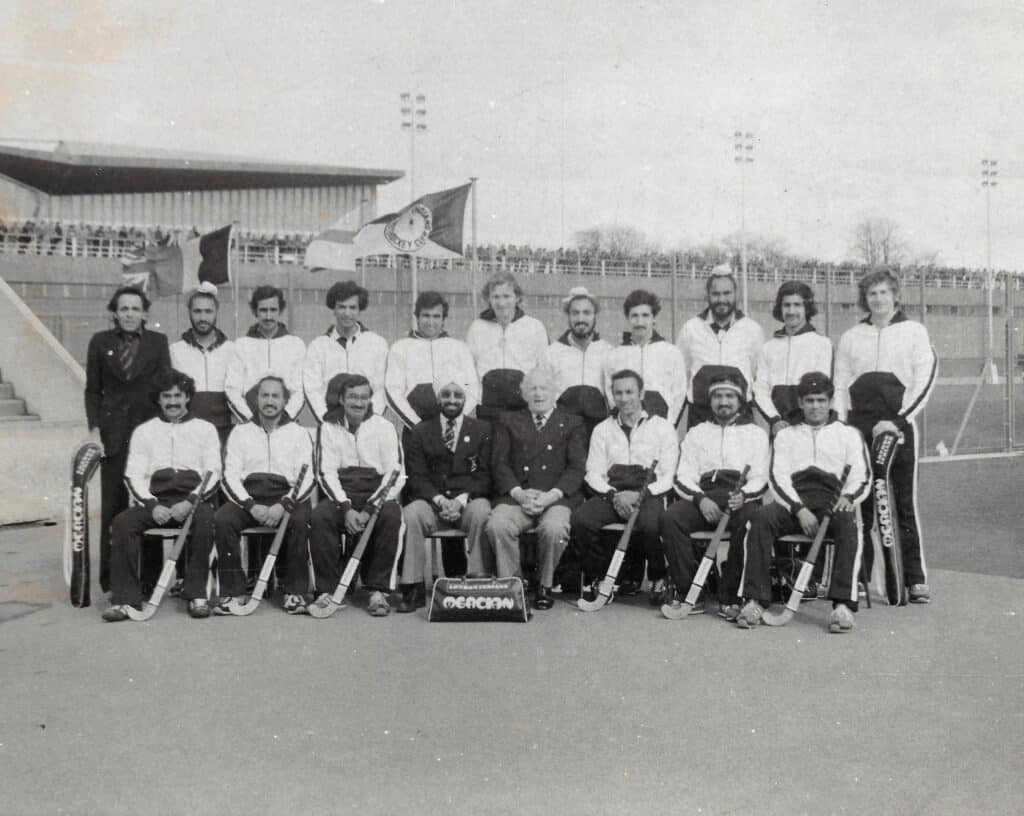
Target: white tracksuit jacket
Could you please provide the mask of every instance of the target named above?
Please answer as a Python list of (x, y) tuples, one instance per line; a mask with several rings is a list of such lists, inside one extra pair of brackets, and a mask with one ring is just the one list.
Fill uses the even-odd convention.
[(131, 437), (125, 471), (125, 483), (133, 499), (146, 506), (153, 506), (158, 502), (152, 491), (153, 487), (173, 489), (182, 472), (191, 472), (197, 475), (186, 480), (188, 489), (194, 492), (199, 486), (191, 487), (208, 470), (212, 475), (203, 496), (210, 497), (217, 491), (222, 472), (219, 437), (213, 424), (188, 414), (181, 422), (171, 422), (159, 416), (151, 419), (136, 428)]
[(319, 428), (317, 446), (317, 480), (329, 499), (340, 505), (345, 505), (349, 500), (339, 478), (338, 471), (343, 468), (354, 467), (370, 467), (385, 478), (395, 469), (399, 469), (399, 476), (386, 499), (397, 500), (406, 480), (403, 454), (395, 427), (391, 422), (379, 416), (371, 414), (359, 426), (353, 435), (345, 425), (330, 421), (322, 423)]
[(229, 363), (225, 378), (224, 389), (232, 410), (240, 420), (250, 420), (254, 416), (245, 399), (245, 395), (264, 375), (271, 373), (282, 377), (291, 394), (285, 408), (290, 418), (295, 419), (303, 407), (302, 366), (306, 351), (304, 342), (297, 336), (289, 334), (284, 324), (279, 324), (278, 332), (269, 340), (260, 336), (258, 325), (252, 325), (245, 336), (235, 341), (235, 355)]
[(595, 426), (591, 437), (587, 460), (585, 481), (597, 494), (604, 494), (613, 489), (608, 479), (608, 473), (613, 465), (637, 465), (647, 468), (656, 459), (655, 479), (650, 485), (650, 495), (657, 496), (667, 493), (671, 489), (678, 456), (678, 437), (673, 426), (663, 418), (643, 412), (637, 425), (632, 429), (628, 438), (616, 416), (610, 416)]
[(207, 348), (196, 343), (193, 329), (183, 332), (181, 340), (170, 345), (169, 351), (173, 368), (191, 377), (195, 382), (196, 394), (190, 404), (190, 410), (218, 427), (225, 427), (231, 424), (231, 413), (228, 406), (224, 387), (229, 365), (235, 354), (235, 343), (227, 339), (223, 332), (216, 330), (216, 340)]
[(318, 422), (322, 422), (327, 409), (326, 402), (327, 385), (334, 376), (340, 373), (350, 373), (361, 374), (368, 379), (372, 388), (372, 404), (375, 413), (382, 414), (387, 406), (384, 391), (388, 345), (385, 338), (360, 326), (360, 331), (342, 345), (336, 327), (332, 326), (326, 333), (315, 338), (308, 347), (302, 369), (302, 379), (306, 397)]
[(313, 469), (313, 444), (307, 429), (287, 418), (282, 418), (282, 422), (269, 434), (257, 420), (236, 426), (232, 431), (226, 446), (223, 478), (225, 492), (231, 501), (248, 510), (254, 500), (242, 482), (251, 477), (266, 475), (283, 477), (293, 488), (302, 465), (309, 465), (298, 492), (296, 502), (301, 502), (308, 498), (315, 484)]
[[(606, 360), (613, 347), (596, 333), (584, 351), (573, 345), (569, 330), (548, 346), (541, 362), (556, 374), (556, 401), (564, 395), (567, 400), (562, 406), (576, 414), (590, 398), (586, 394), (606, 404)], [(603, 405), (606, 413), (607, 406)]]
[[(731, 325), (727, 330), (714, 331), (711, 326), (713, 321), (709, 316), (709, 308), (688, 320), (680, 331), (676, 343), (683, 353), (689, 375), (686, 397), (689, 402), (694, 403), (694, 383), (702, 379), (701, 370), (707, 366), (723, 366), (737, 368), (746, 380), (749, 400), (751, 394), (757, 362), (764, 340), (763, 332), (760, 325), (737, 310)], [(702, 383), (705, 390), (708, 383)]]
[(675, 476), (675, 489), (678, 494), (696, 504), (704, 495), (702, 479), (713, 480), (718, 472), (729, 471), (739, 476), (746, 466), (750, 468), (741, 489), (747, 501), (763, 495), (766, 490), (770, 460), (769, 437), (763, 429), (751, 422), (735, 420), (724, 427), (713, 420), (699, 423), (688, 431), (680, 446), (679, 461)]
[(792, 337), (781, 328), (763, 346), (759, 356), (754, 384), (754, 399), (759, 412), (771, 423), (785, 418), (790, 412), (799, 408), (795, 387), (804, 373), (819, 371), (831, 376), (833, 351), (830, 340), (817, 332), (809, 323)]
[(463, 414), (470, 414), (479, 402), (479, 383), (473, 357), (466, 343), (445, 334), (433, 339), (427, 339), (411, 331), (409, 336), (396, 341), (388, 351), (385, 378), (386, 403), (398, 417), (406, 428), (410, 429), (424, 419), (430, 419), (438, 414), (439, 408), (434, 391), (434, 383), (456, 382), (463, 387), (466, 398)]
[(655, 332), (649, 342), (643, 346), (633, 343), (630, 332), (624, 332), (621, 344), (609, 350), (605, 365), (605, 385), (607, 400), (610, 407), (615, 407), (611, 392), (611, 375), (623, 369), (631, 369), (640, 374), (644, 381), (644, 389), (647, 394), (657, 394), (667, 406), (667, 420), (674, 427), (678, 422), (685, 399), (687, 379), (687, 368), (684, 356), (678, 348)]

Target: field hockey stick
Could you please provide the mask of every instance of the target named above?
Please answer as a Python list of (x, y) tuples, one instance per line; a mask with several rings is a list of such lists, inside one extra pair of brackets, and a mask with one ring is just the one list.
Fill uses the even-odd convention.
[(197, 508), (202, 501), (208, 484), (213, 474), (207, 470), (204, 474), (196, 494), (197, 498), (190, 510), (185, 520), (165, 562), (157, 583), (150, 598), (144, 602), (142, 610), (137, 610), (129, 604), (124, 607), (129, 618), (134, 621), (146, 621), (153, 617), (158, 609), (169, 586), (176, 567), (176, 563), (192, 525)]
[(892, 431), (885, 431), (874, 437), (871, 451), (873, 514), (873, 521), (870, 533), (872, 540), (879, 542), (883, 556), (886, 596), (890, 605), (905, 606), (908, 602), (908, 591), (906, 586), (902, 547), (891, 480), (891, 469), (899, 446), (903, 441), (902, 435)]
[(763, 613), (763, 622), (770, 626), (783, 626), (790, 622), (799, 607), (810, 580), (814, 565), (830, 524), (832, 516), (836, 511), (839, 503), (842, 499), (842, 490), (851, 469), (851, 465), (846, 465), (839, 480), (839, 487), (840, 493), (829, 512), (822, 518), (811, 546), (803, 561), (798, 577), (787, 604), (781, 613), (776, 614), (768, 610)]
[(335, 590), (326, 606), (310, 605), (307, 610), (312, 617), (319, 618), (326, 618), (331, 616), (343, 605), (344, 599), (360, 565), (362, 557), (375, 527), (375, 523), (391, 489), (399, 477), (399, 470), (395, 469), (390, 474), (382, 488), (378, 491), (377, 500), (371, 503), (371, 513)]
[(65, 519), (63, 551), (64, 577), (69, 587), (69, 599), (73, 607), (87, 607), (91, 604), (90, 583), (90, 539), (88, 486), (91, 479), (100, 465), (103, 452), (101, 446), (93, 442), (84, 442), (76, 448), (72, 458), (69, 504)]
[(655, 470), (659, 460), (654, 460), (644, 475), (644, 484), (637, 501), (636, 505), (628, 517), (625, 527), (610, 561), (606, 574), (600, 583), (596, 597), (592, 601), (581, 597), (577, 604), (579, 609), (586, 612), (596, 611), (608, 603), (612, 595), (624, 557), (644, 499), (649, 495), (649, 486), (655, 477)]
[[(676, 608), (670, 603), (662, 606), (661, 611), (664, 617), (673, 620), (685, 619), (696, 604), (705, 585), (706, 579), (716, 560), (718, 550), (724, 537), (732, 513), (727, 507), (720, 518), (711, 540), (708, 544), (685, 599), (680, 607)], [(739, 490), (746, 481), (750, 466), (746, 465), (741, 474), (735, 489)]]
[[(243, 603), (234, 598), (226, 606), (232, 615), (245, 616), (252, 614), (259, 605), (263, 597), (283, 542), (292, 513), (286, 510), (279, 523), (270, 548), (262, 566), (255, 586), (248, 600)], [(303, 463), (290, 494), (292, 502), (296, 501), (301, 490), (301, 486), (309, 465)]]

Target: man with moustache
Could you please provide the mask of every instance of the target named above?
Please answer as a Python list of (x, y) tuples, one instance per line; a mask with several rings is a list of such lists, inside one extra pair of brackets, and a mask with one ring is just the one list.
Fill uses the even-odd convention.
[(490, 421), (497, 419), (503, 412), (521, 410), (524, 406), (520, 388), (524, 375), (540, 364), (549, 343), (545, 327), (539, 320), (525, 314), (521, 306), (523, 297), (522, 289), (511, 273), (497, 272), (485, 284), (481, 293), (488, 306), (470, 325), (466, 340), (475, 362), (477, 374), (481, 384), (481, 396), (477, 411), (478, 418)]
[[(221, 599), (213, 609), (214, 614), (231, 614), (231, 601), (244, 595), (245, 577), (241, 562), (240, 537), (242, 529), (254, 525), (278, 527), (286, 511), (290, 513), (283, 554), (277, 563), (284, 566), (284, 610), (290, 614), (306, 613), (308, 583), (307, 556), (308, 528), (311, 509), (309, 498), (314, 486), (312, 441), (307, 430), (292, 420), (285, 408), (292, 396), (283, 378), (275, 374), (266, 374), (255, 383), (257, 413), (253, 419), (234, 428), (229, 437), (225, 452), (223, 486), (228, 500), (216, 511), (215, 520)], [(303, 465), (309, 466), (293, 500), (291, 495)]]
[(830, 372), (832, 368), (832, 345), (828, 338), (818, 333), (810, 321), (818, 312), (810, 285), (797, 281), (786, 281), (779, 287), (772, 315), (784, 325), (762, 347), (756, 369), (754, 396), (756, 407), (767, 422), (773, 438), (786, 425), (789, 414), (799, 410), (796, 389), (801, 376), (811, 371)]
[(519, 536), (530, 528), (536, 528), (538, 555), (538, 581), (534, 601), (535, 609), (546, 610), (554, 606), (551, 591), (555, 568), (568, 542), (571, 511), (582, 502), (581, 490), (586, 464), (586, 435), (582, 419), (555, 407), (555, 381), (550, 370), (538, 367), (528, 373), (521, 383), (521, 396), (527, 406), (524, 410), (503, 413), (494, 430), (494, 484), (495, 506), (487, 522), (482, 543), (482, 560), (484, 571), (502, 577), (522, 576)]
[(353, 281), (342, 281), (332, 285), (326, 295), (326, 307), (332, 310), (336, 322), (325, 333), (314, 339), (306, 352), (302, 375), (306, 398), (317, 421), (322, 423), (329, 408), (325, 400), (328, 383), (339, 373), (363, 375), (371, 385), (373, 412), (382, 417), (386, 406), (384, 385), (388, 346), (383, 337), (365, 328), (360, 319), (368, 304), (368, 291)]
[(637, 289), (627, 295), (622, 308), (630, 329), (622, 335), (622, 344), (610, 350), (605, 362), (605, 381), (609, 406), (616, 405), (611, 389), (611, 375), (618, 371), (629, 370), (636, 372), (644, 383), (644, 409), (647, 413), (667, 419), (673, 427), (677, 426), (683, 407), (686, 384), (686, 364), (681, 351), (657, 332), (655, 324), (661, 309), (660, 299), (652, 292)]
[(596, 322), (600, 307), (596, 297), (584, 287), (573, 287), (563, 302), (563, 308), (568, 320), (568, 329), (546, 350), (542, 363), (553, 370), (555, 375), (558, 407), (583, 419), (589, 434), (593, 427), (608, 415), (608, 406), (605, 395), (605, 362), (611, 349), (610, 344), (601, 338), (596, 329)]
[(440, 406), (440, 415), (418, 423), (407, 436), (405, 446), (408, 502), (402, 512), (406, 527), (406, 542), (402, 573), (402, 599), (397, 612), (408, 613), (425, 605), (424, 571), (427, 537), (439, 529), (461, 529), (466, 535), (468, 572), (478, 574), (484, 571), (481, 549), (481, 540), (490, 510), (492, 451), (491, 427), (489, 423), (465, 415), (466, 393), (460, 381), (439, 379), (435, 386), (436, 398)]
[[(406, 337), (396, 341), (388, 350), (385, 380), (385, 388), (388, 407), (398, 416), (407, 432), (421, 422), (434, 419), (440, 414), (440, 408), (435, 391), (435, 382), (453, 382), (459, 384), (465, 403), (461, 412), (468, 415), (475, 409), (479, 398), (479, 386), (473, 357), (465, 343), (448, 335), (445, 330), (445, 322), (449, 313), (449, 303), (438, 291), (423, 291), (417, 298), (414, 310), (417, 328)], [(403, 442), (409, 438), (406, 432), (403, 436)]]
[(256, 413), (256, 385), (267, 372), (275, 372), (282, 378), (289, 395), (284, 410), (292, 420), (296, 419), (303, 406), (302, 368), (306, 350), (304, 342), (298, 337), (290, 333), (281, 319), (286, 303), (282, 289), (262, 284), (254, 290), (249, 305), (257, 321), (235, 344), (235, 352), (226, 372), (224, 388), (231, 410), (240, 422), (251, 421)]
[(688, 408), (687, 430), (712, 417), (707, 388), (712, 378), (722, 373), (738, 374), (743, 378), (744, 398), (744, 411), (750, 411), (746, 404), (750, 397), (757, 362), (764, 340), (761, 326), (745, 315), (736, 306), (737, 282), (728, 266), (716, 268), (706, 281), (707, 308), (684, 324), (677, 338), (677, 344), (686, 358), (686, 367), (690, 377), (686, 398)]
[(219, 303), (216, 285), (204, 281), (189, 295), (187, 304), (191, 328), (182, 334), (181, 339), (170, 345), (170, 356), (173, 367), (191, 377), (197, 389), (189, 404), (189, 411), (196, 417), (210, 422), (217, 430), (222, 448), (232, 427), (232, 416), (224, 389), (227, 368), (235, 353), (235, 346), (217, 326)]
[(362, 533), (370, 518), (367, 505), (377, 497), (389, 474), (396, 470), (400, 475), (383, 502), (361, 563), (361, 581), (370, 592), (368, 611), (371, 616), (384, 617), (392, 611), (387, 597), (395, 588), (397, 568), (405, 533), (401, 508), (397, 500), (406, 481), (402, 454), (394, 424), (371, 411), (373, 390), (365, 375), (339, 373), (328, 384), (327, 411), (319, 428), (317, 447), (317, 478), (326, 498), (314, 509), (310, 522), (310, 552), (314, 573), (316, 605), (328, 609), (332, 606), (331, 596), (339, 583), (342, 571), (339, 561), (340, 536), (343, 531), (354, 538)]
[(166, 335), (144, 328), (150, 302), (144, 293), (136, 287), (122, 286), (116, 290), (107, 305), (115, 328), (93, 334), (88, 347), (84, 399), (90, 438), (102, 446), (101, 486), (100, 587), (105, 592), (110, 589), (110, 528), (115, 516), (128, 507), (129, 499), (124, 477), (130, 437), (135, 428), (156, 415), (158, 410), (149, 393), (156, 373), (171, 366)]
[[(214, 510), (210, 501), (218, 489), (221, 471), (220, 447), (216, 430), (211, 423), (194, 416), (189, 409), (196, 386), (189, 375), (166, 368), (154, 377), (152, 388), (154, 401), (159, 408), (159, 415), (138, 426), (131, 436), (125, 474), (125, 482), (137, 505), (116, 515), (112, 525), (111, 562), (111, 606), (101, 615), (108, 623), (129, 619), (128, 605), (140, 610), (145, 599), (139, 576), (142, 534), (150, 528), (181, 526), (195, 507), (182, 594), (188, 601), (188, 614), (194, 618), (209, 618), (210, 610), (206, 595), (209, 556), (214, 540)], [(205, 472), (212, 474), (203, 494), (198, 493)]]

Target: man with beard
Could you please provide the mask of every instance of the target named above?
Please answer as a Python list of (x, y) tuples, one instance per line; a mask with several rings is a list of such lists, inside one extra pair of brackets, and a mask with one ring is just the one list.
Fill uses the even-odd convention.
[[(693, 532), (715, 529), (723, 513), (729, 512), (730, 544), (718, 587), (719, 614), (728, 620), (735, 620), (740, 611), (739, 592), (744, 556), (744, 540), (748, 523), (753, 516), (766, 489), (770, 455), (768, 436), (763, 429), (743, 417), (744, 384), (736, 374), (722, 372), (713, 377), (709, 385), (712, 418), (690, 429), (681, 445), (674, 487), (681, 499), (670, 506), (662, 517), (661, 532), (674, 592), (668, 602), (677, 609), (687, 595), (697, 568), (698, 559), (691, 538)], [(746, 479), (740, 480), (744, 469), (750, 467)], [(701, 612), (704, 608), (701, 601), (694, 611)]]
[(262, 284), (254, 290), (249, 305), (257, 322), (249, 328), (245, 336), (237, 339), (233, 358), (229, 364), (225, 379), (224, 388), (229, 404), (239, 421), (244, 422), (252, 420), (256, 411), (256, 384), (268, 372), (276, 372), (282, 379), (290, 396), (284, 409), (291, 420), (296, 419), (303, 406), (302, 367), (305, 354), (305, 345), (299, 337), (288, 333), (287, 327), (280, 319), (286, 304), (283, 292), (278, 288)]
[(796, 388), (801, 376), (812, 371), (830, 372), (832, 368), (832, 346), (830, 340), (816, 331), (810, 321), (817, 313), (813, 292), (808, 284), (798, 281), (786, 281), (779, 287), (772, 316), (784, 325), (762, 347), (757, 365), (754, 392), (756, 406), (767, 422), (773, 437), (787, 424), (787, 419), (792, 412), (799, 410)]
[(542, 363), (553, 370), (556, 378), (557, 404), (561, 409), (579, 416), (583, 419), (589, 434), (593, 427), (608, 415), (608, 406), (605, 395), (605, 361), (612, 347), (596, 332), (596, 320), (600, 307), (596, 297), (584, 287), (573, 287), (563, 302), (563, 308), (568, 320), (568, 328), (546, 351)]
[(674, 428), (678, 422), (684, 402), (687, 370), (684, 356), (676, 346), (666, 340), (656, 331), (655, 322), (661, 308), (660, 300), (654, 293), (644, 290), (633, 290), (623, 302), (623, 311), (630, 329), (623, 334), (622, 343), (609, 351), (605, 364), (605, 379), (609, 407), (615, 404), (611, 388), (611, 375), (617, 371), (630, 370), (638, 373), (644, 384), (643, 408), (648, 414), (666, 418)]
[(382, 417), (385, 408), (384, 385), (388, 346), (383, 337), (365, 328), (360, 319), (368, 304), (368, 291), (353, 281), (342, 281), (332, 285), (326, 295), (326, 307), (334, 312), (335, 324), (311, 342), (305, 356), (302, 375), (306, 397), (317, 421), (322, 423), (329, 408), (326, 402), (327, 384), (339, 373), (363, 375), (368, 380), (373, 391), (372, 404), (374, 413)]
[(764, 341), (761, 327), (736, 307), (737, 282), (729, 267), (715, 269), (706, 281), (707, 308), (684, 324), (677, 338), (677, 345), (683, 352), (690, 377), (686, 398), (688, 407), (687, 430), (712, 417), (708, 396), (708, 386), (712, 378), (721, 373), (739, 374), (742, 378), (744, 411), (750, 411), (746, 404), (749, 399), (757, 361)]
[[(473, 357), (465, 343), (448, 335), (444, 329), (449, 310), (449, 303), (438, 291), (423, 291), (417, 298), (414, 310), (417, 328), (406, 337), (395, 342), (388, 352), (385, 379), (387, 404), (399, 418), (407, 432), (420, 422), (437, 418), (440, 410), (434, 387), (435, 382), (455, 382), (461, 390), (465, 403), (462, 412), (468, 415), (476, 408), (479, 395), (479, 386)], [(409, 439), (406, 433), (402, 441)]]
[(553, 604), (551, 590), (555, 568), (568, 542), (571, 511), (582, 502), (581, 490), (586, 464), (586, 435), (582, 420), (555, 407), (555, 378), (547, 368), (535, 368), (527, 374), (521, 383), (521, 395), (528, 408), (503, 414), (494, 429), (494, 489), (496, 505), (486, 524), (482, 551), (484, 571), (501, 577), (522, 576), (519, 536), (531, 527), (537, 530), (538, 584), (533, 605), (540, 610), (550, 609)]
[(675, 429), (663, 417), (649, 414), (643, 406), (644, 382), (637, 372), (626, 369), (611, 374), (611, 386), (616, 412), (596, 427), (591, 437), (586, 467), (586, 483), (595, 495), (573, 513), (572, 537), (579, 554), (584, 576), (584, 583), (598, 581), (605, 575), (614, 547), (614, 539), (602, 534), (602, 526), (627, 520), (640, 500), (648, 468), (657, 459), (658, 465), (638, 514), (633, 538), (627, 551), (620, 575), (619, 592), (635, 595), (644, 576), (644, 559), (652, 585), (651, 605), (661, 605), (664, 589), (665, 559), (659, 535), (659, 521), (665, 506), (665, 497), (671, 489), (678, 451), (678, 439)]
[[(194, 618), (207, 618), (210, 613), (206, 592), (209, 556), (214, 540), (214, 510), (210, 500), (217, 493), (221, 470), (220, 448), (216, 431), (211, 423), (195, 417), (189, 410), (196, 384), (183, 372), (166, 369), (153, 377), (153, 399), (159, 408), (160, 415), (138, 426), (131, 437), (125, 473), (125, 482), (137, 505), (118, 514), (112, 524), (111, 564), (111, 606), (102, 614), (105, 621), (114, 622), (127, 620), (129, 605), (140, 610), (145, 599), (139, 576), (141, 537), (146, 530), (156, 527), (181, 526), (195, 507), (182, 594), (188, 601), (188, 614)], [(198, 494), (202, 474), (212, 473), (204, 494)]]
[(110, 528), (114, 517), (128, 506), (129, 500), (124, 478), (130, 437), (134, 429), (157, 414), (157, 408), (149, 393), (156, 373), (171, 366), (166, 335), (146, 330), (145, 323), (150, 303), (143, 291), (125, 285), (117, 289), (106, 306), (116, 327), (93, 335), (88, 346), (84, 399), (87, 420), (92, 439), (102, 446), (101, 488), (100, 586), (105, 593), (110, 587)]
[[(854, 511), (870, 492), (868, 452), (860, 435), (855, 429), (838, 420), (831, 410), (834, 391), (832, 380), (822, 372), (809, 372), (801, 377), (797, 387), (801, 418), (781, 430), (775, 438), (770, 474), (774, 502), (761, 508), (752, 519), (745, 547), (744, 581), (742, 592), (747, 601), (736, 621), (742, 629), (759, 625), (771, 598), (769, 571), (773, 544), (778, 536), (799, 532), (812, 537), (816, 535), (822, 516), (831, 511), (838, 497), (828, 531), (834, 542), (833, 567), (829, 590), (833, 606), (828, 623), (831, 633), (849, 632), (854, 626), (854, 615), (858, 607), (858, 577), (862, 547), (861, 536)], [(844, 484), (838, 481), (847, 465), (851, 468)]]
[[(278, 527), (286, 511), (291, 513), (285, 539), (285, 553), (277, 562), (285, 567), (284, 588), (284, 610), (292, 615), (306, 612), (308, 532), (310, 505), (309, 497), (315, 484), (312, 472), (313, 448), (308, 431), (291, 419), (284, 407), (292, 396), (282, 377), (269, 373), (255, 383), (257, 413), (253, 420), (236, 426), (229, 436), (225, 454), (223, 486), (229, 500), (218, 509), (215, 519), (221, 598), (213, 610), (215, 614), (231, 614), (230, 601), (244, 594), (245, 578), (241, 563), (240, 532), (250, 525)], [(310, 466), (293, 501), (291, 494), (303, 465)]]
[(191, 377), (198, 389), (189, 404), (189, 411), (196, 417), (210, 422), (217, 430), (222, 448), (232, 427), (231, 413), (224, 390), (224, 384), (228, 365), (235, 353), (235, 346), (217, 326), (219, 302), (216, 285), (203, 281), (189, 296), (187, 303), (191, 328), (181, 335), (181, 339), (170, 346), (170, 356), (173, 367)]
[[(910, 603), (929, 603), (930, 596), (917, 507), (918, 483), (918, 433), (915, 418), (924, 408), (934, 386), (937, 368), (937, 358), (924, 325), (906, 318), (901, 307), (899, 281), (891, 270), (879, 269), (868, 274), (860, 281), (858, 306), (869, 315), (842, 335), (836, 355), (835, 380), (837, 413), (859, 431), (870, 447), (875, 436), (885, 431), (898, 432), (902, 438), (891, 465), (891, 476)], [(865, 525), (870, 528), (874, 510), (874, 497), (870, 495), (861, 507)], [(869, 546), (864, 553), (867, 575), (871, 574), (875, 549)]]
[(397, 567), (404, 537), (404, 526), (398, 498), (405, 483), (402, 454), (394, 424), (370, 410), (373, 392), (369, 380), (362, 374), (341, 374), (334, 375), (328, 387), (328, 410), (319, 429), (317, 448), (317, 479), (326, 497), (313, 512), (310, 524), (310, 553), (314, 572), (316, 605), (329, 609), (333, 603), (331, 597), (341, 578), (339, 559), (340, 534), (343, 530), (349, 537), (359, 537), (371, 517), (366, 506), (376, 498), (389, 474), (398, 469), (400, 475), (383, 502), (361, 563), (361, 581), (370, 592), (368, 611), (371, 616), (385, 617), (392, 611), (386, 596), (395, 589)]
[(426, 537), (440, 529), (460, 529), (465, 532), (469, 573), (483, 573), (481, 539), (490, 510), (492, 441), (490, 424), (465, 415), (466, 397), (462, 384), (454, 380), (440, 379), (435, 387), (441, 415), (418, 423), (408, 434), (405, 447), (409, 502), (402, 511), (406, 526), (406, 543), (402, 573), (402, 599), (397, 611), (405, 614), (425, 605), (424, 576)]
[(497, 419), (502, 412), (519, 410), (525, 407), (520, 390), (524, 374), (540, 364), (548, 345), (548, 335), (542, 322), (524, 313), (521, 307), (523, 295), (522, 290), (514, 276), (506, 272), (498, 272), (483, 285), (482, 296), (489, 306), (471, 324), (467, 334), (467, 344), (474, 358), (477, 374), (481, 384), (481, 395), (477, 413), (478, 418), (490, 421)]

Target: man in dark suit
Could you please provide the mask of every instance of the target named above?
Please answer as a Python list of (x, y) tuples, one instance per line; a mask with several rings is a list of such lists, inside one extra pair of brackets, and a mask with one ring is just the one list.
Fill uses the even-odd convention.
[(556, 388), (553, 373), (547, 368), (536, 368), (524, 377), (521, 390), (528, 409), (502, 414), (495, 428), (494, 457), (494, 477), (496, 506), (487, 522), (483, 553), (485, 569), (492, 562), (499, 577), (521, 575), (520, 534), (532, 527), (536, 527), (538, 543), (538, 583), (534, 603), (537, 609), (549, 609), (553, 604), (551, 588), (555, 568), (568, 542), (571, 510), (582, 502), (581, 489), (585, 472), (587, 451), (586, 432), (582, 419), (554, 407)]
[(150, 398), (150, 390), (156, 373), (171, 366), (166, 335), (145, 329), (145, 320), (151, 302), (139, 288), (125, 286), (117, 289), (107, 305), (114, 322), (114, 329), (98, 332), (91, 338), (88, 349), (85, 394), (85, 408), (91, 436), (102, 445), (104, 454), (101, 467), (101, 493), (100, 586), (105, 593), (110, 587), (110, 526), (114, 517), (128, 506), (128, 494), (124, 479), (129, 440), (135, 428), (157, 415), (157, 406)]
[(412, 500), (402, 510), (406, 528), (406, 539), (402, 577), (402, 598), (398, 612), (411, 612), (425, 605), (424, 573), (426, 537), (439, 528), (461, 528), (466, 534), (467, 561), (470, 574), (484, 571), (481, 549), (484, 526), (490, 513), (492, 438), (491, 424), (463, 415), (467, 395), (463, 386), (454, 380), (434, 385), (441, 412), (440, 417), (422, 421), (409, 432), (405, 448), (408, 497)]

